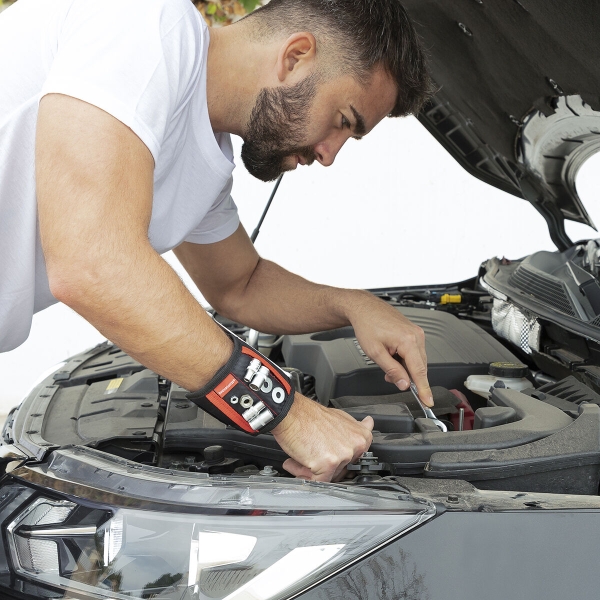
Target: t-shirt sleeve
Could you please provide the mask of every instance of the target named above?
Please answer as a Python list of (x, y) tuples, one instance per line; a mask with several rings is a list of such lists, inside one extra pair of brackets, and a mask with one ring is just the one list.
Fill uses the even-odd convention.
[(231, 191), (233, 179), (232, 177), (199, 225), (186, 237), (185, 241), (198, 244), (208, 244), (221, 241), (232, 235), (237, 229), (240, 223), (237, 207), (231, 195)]
[(206, 33), (192, 3), (188, 0), (74, 0), (62, 25), (53, 62), (41, 94), (59, 93), (74, 97), (96, 106), (113, 116), (133, 130), (150, 150), (156, 162), (172, 116), (181, 108), (200, 69)]

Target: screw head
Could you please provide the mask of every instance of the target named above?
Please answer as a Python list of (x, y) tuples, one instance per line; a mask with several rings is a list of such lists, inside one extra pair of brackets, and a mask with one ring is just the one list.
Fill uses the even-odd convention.
[(269, 465), (265, 465), (265, 466), (260, 472), (259, 470), (259, 475), (268, 476), (276, 476), (278, 475), (278, 471), (273, 468), (273, 466)]

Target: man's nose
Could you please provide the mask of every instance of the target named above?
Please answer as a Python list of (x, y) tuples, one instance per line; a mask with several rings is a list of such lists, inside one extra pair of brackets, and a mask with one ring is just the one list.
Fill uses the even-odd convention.
[(346, 141), (346, 136), (342, 139), (334, 140), (326, 140), (315, 145), (314, 149), (317, 159), (323, 166), (327, 167), (332, 165), (338, 153)]

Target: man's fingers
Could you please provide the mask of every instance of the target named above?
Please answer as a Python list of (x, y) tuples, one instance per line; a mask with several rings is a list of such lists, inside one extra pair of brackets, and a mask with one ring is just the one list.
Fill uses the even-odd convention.
[(387, 382), (395, 384), (401, 391), (406, 391), (409, 386), (409, 376), (405, 368), (389, 354), (389, 352), (382, 346), (381, 351), (369, 357), (376, 362), (385, 373), (385, 379)]
[(383, 346), (381, 351), (374, 353), (371, 357), (385, 372), (385, 380), (390, 383), (394, 383), (401, 391), (406, 391), (409, 387), (410, 379), (416, 384), (421, 400), (428, 406), (433, 407), (433, 396), (427, 378), (427, 367), (420, 350), (418, 346), (411, 346), (409, 351), (402, 357), (406, 366), (406, 368), (399, 362), (392, 357)]
[(338, 465), (335, 467), (330, 467), (323, 471), (312, 472), (311, 469), (302, 465), (293, 459), (289, 458), (283, 463), (283, 468), (297, 478), (322, 482), (330, 482), (345, 469), (345, 464)]
[(420, 398), (426, 406), (433, 407), (434, 403), (432, 394), (427, 377), (427, 366), (422, 357), (420, 352), (415, 348), (403, 358), (409, 372), (418, 390)]
[(309, 480), (312, 479), (312, 472), (306, 467), (302, 465), (293, 459), (289, 458), (283, 463), (283, 468), (295, 477)]
[[(359, 422), (350, 415), (340, 410), (327, 408), (311, 401), (298, 393), (295, 402), (287, 416), (288, 424), (287, 428), (275, 428), (274, 433), (275, 439), (289, 458), (283, 463), (283, 468), (296, 477), (314, 481), (328, 482), (333, 479), (338, 480), (344, 476), (346, 466), (368, 449), (372, 440), (373, 419), (369, 416)], [(301, 410), (301, 419), (293, 412)]]
[(339, 482), (344, 480), (346, 476), (347, 472), (346, 466), (343, 466), (335, 473), (331, 480), (333, 482)]
[(370, 431), (372, 431), (374, 427), (374, 421), (372, 417), (368, 416), (363, 419), (362, 419), (361, 423)]

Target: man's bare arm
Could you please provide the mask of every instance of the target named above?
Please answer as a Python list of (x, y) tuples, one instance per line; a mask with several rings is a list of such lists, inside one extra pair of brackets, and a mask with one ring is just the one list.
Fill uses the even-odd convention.
[[(315, 284), (287, 271), (274, 263), (260, 258), (242, 226), (234, 234), (221, 242), (207, 245), (184, 243), (174, 251), (205, 297), (218, 312), (262, 332), (273, 333), (303, 333), (334, 328), (352, 324), (363, 349), (384, 370), (386, 380), (406, 390), (410, 377), (416, 383), (422, 398), (432, 405), (431, 391), (427, 380), (425, 347), (423, 331), (408, 320), (399, 312), (368, 292), (344, 289)], [(393, 357), (396, 353), (403, 359), (401, 363)]]
[[(86, 103), (61, 95), (47, 95), (40, 103), (36, 148), (36, 172), (40, 230), (52, 294), (88, 320), (112, 341), (146, 366), (190, 390), (202, 388), (230, 357), (232, 344), (183, 285), (173, 270), (151, 247), (147, 235), (152, 206), (153, 160), (145, 145), (128, 128), (108, 114)], [(339, 476), (344, 466), (370, 447), (373, 422), (369, 417), (364, 425), (344, 414), (328, 411), (296, 393), (296, 399), (287, 417), (279, 424), (276, 439), (289, 455), (293, 473), (326, 482)]]
[(231, 343), (194, 299), (171, 268), (151, 247), (147, 234), (152, 205), (154, 163), (149, 150), (131, 130), (110, 115), (91, 105), (67, 96), (53, 94), (44, 97), (40, 102), (36, 146), (36, 175), (40, 232), (52, 294), (88, 320), (108, 338), (146, 366), (192, 391), (206, 384), (231, 355)]

